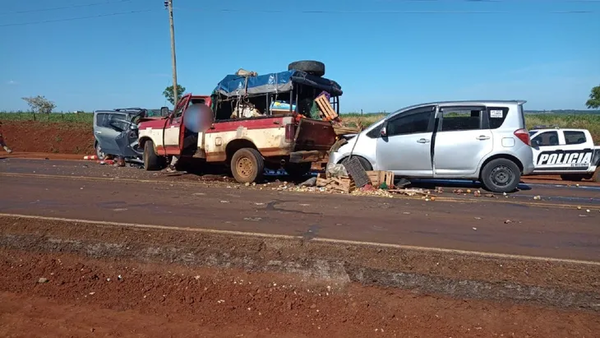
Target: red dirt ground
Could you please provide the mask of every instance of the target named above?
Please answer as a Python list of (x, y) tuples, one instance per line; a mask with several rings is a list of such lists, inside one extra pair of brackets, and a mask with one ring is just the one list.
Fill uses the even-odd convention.
[(60, 154), (80, 154), (85, 155), (94, 154), (94, 139), (90, 124), (81, 123), (68, 123), (70, 124), (31, 121), (3, 121), (2, 131), (6, 144), (16, 152), (26, 152)]
[(406, 291), (363, 286), (351, 284), (341, 288), (328, 288), (326, 284), (300, 280), (290, 275), (244, 272), (231, 269), (189, 268), (173, 265), (146, 264), (121, 260), (94, 260), (66, 254), (42, 254), (0, 249), (0, 333), (1, 337), (83, 337), (87, 336), (122, 337), (317, 337), (569, 337), (594, 337), (600, 329), (600, 315), (591, 312), (563, 310), (489, 301), (459, 300), (445, 297), (420, 295)]

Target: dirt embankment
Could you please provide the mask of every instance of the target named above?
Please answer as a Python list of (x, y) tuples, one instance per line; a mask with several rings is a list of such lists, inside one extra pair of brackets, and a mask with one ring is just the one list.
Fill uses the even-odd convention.
[(17, 152), (57, 153), (64, 154), (81, 154), (83, 155), (94, 154), (94, 139), (90, 123), (63, 123), (28, 121), (12, 121), (3, 121), (2, 132), (7, 145)]
[(117, 258), (99, 260), (63, 253), (28, 253), (0, 248), (0, 336), (79, 337), (93, 336), (114, 337), (274, 337), (292, 338), (309, 337), (480, 337), (592, 337), (600, 328), (598, 314), (584, 311), (567, 311), (532, 306), (421, 295), (402, 290), (367, 287), (352, 283), (340, 288), (308, 279), (301, 280), (291, 275), (267, 273), (250, 273), (235, 269), (200, 268), (136, 262)]

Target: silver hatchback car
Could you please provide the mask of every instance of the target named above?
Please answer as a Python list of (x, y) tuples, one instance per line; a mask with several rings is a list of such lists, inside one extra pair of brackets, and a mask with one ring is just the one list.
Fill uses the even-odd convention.
[(341, 163), (351, 156), (357, 157), (366, 170), (380, 170), (393, 171), (397, 177), (416, 178), (459, 179), (479, 180), (486, 189), (493, 192), (510, 192), (515, 190), (519, 183), (521, 176), (530, 174), (534, 169), (533, 155), (528, 132), (525, 125), (523, 106), (526, 101), (461, 101), (426, 103), (400, 109), (356, 135), (351, 136), (336, 144), (331, 150), (328, 165)]

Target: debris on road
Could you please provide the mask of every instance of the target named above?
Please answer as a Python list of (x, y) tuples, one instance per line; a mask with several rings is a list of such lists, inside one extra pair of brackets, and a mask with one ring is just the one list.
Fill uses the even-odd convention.
[(42, 277), (38, 279), (38, 283), (47, 283), (49, 280), (46, 278)]
[(317, 177), (312, 177), (299, 184), (300, 187), (309, 186), (316, 186), (317, 182)]

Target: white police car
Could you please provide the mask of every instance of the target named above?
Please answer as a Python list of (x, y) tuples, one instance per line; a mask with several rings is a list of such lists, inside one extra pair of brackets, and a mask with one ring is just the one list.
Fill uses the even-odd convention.
[(585, 129), (577, 129), (555, 128), (544, 126), (540, 126), (529, 130), (533, 151), (535, 168), (532, 175), (560, 175), (563, 180), (578, 181), (585, 179), (591, 179), (600, 180), (600, 174), (594, 175), (600, 165), (600, 146), (595, 146), (591, 135), (589, 131)]

